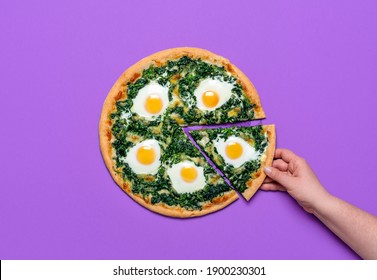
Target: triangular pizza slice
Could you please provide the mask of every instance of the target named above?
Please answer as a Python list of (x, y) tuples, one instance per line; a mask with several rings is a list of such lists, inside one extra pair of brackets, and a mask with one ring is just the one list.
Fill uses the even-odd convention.
[(238, 127), (234, 126), (225, 128), (203, 129), (190, 131), (191, 136), (229, 180), (235, 189), (242, 194), (245, 199), (249, 201), (261, 185), (266, 176), (262, 169), (266, 166), (270, 166), (274, 156), (276, 138), (274, 125), (260, 125), (249, 127)]

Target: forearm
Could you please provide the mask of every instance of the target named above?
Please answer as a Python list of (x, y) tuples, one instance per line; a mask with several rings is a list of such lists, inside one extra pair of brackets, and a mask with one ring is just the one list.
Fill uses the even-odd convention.
[(335, 234), (364, 259), (377, 259), (377, 217), (370, 214), (340, 199), (330, 195), (327, 195), (315, 208), (313, 214), (320, 220)]

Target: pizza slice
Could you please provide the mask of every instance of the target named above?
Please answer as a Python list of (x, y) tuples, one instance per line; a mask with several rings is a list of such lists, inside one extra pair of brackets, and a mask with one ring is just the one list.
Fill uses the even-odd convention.
[(190, 131), (191, 135), (196, 142), (216, 165), (225, 175), (236, 190), (241, 193), (246, 200), (250, 200), (262, 183), (266, 176), (262, 169), (266, 166), (270, 166), (273, 159), (275, 147), (275, 125), (267, 125), (265, 126), (241, 127), (235, 127), (196, 130)]

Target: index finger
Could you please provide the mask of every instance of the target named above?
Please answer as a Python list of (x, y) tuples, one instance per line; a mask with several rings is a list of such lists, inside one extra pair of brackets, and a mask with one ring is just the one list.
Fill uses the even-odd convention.
[(289, 162), (293, 160), (293, 159), (299, 157), (296, 154), (291, 151), (287, 149), (277, 148), (275, 151), (274, 159), (282, 159), (286, 162)]

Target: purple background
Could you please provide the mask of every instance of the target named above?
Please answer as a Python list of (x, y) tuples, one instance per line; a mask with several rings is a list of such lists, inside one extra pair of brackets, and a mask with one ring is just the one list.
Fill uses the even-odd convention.
[(241, 199), (220, 212), (199, 218), (184, 220), (169, 218), (148, 211), (131, 200), (112, 180), (104, 164), (99, 150), (98, 123), (103, 102), (113, 83), (126, 68), (147, 55), (170, 47), (191, 46), (205, 48), (228, 58), (247, 74), (258, 90), (267, 116), (263, 123), (276, 123), (279, 147), (286, 147), (305, 157), (330, 192), (372, 213), (377, 214), (375, 171), (377, 102), (376, 1), (291, 1), (268, 3), (261, 1), (166, 1), (75, 1), (59, 4), (48, 1), (0, 1), (0, 86), (1, 90), (0, 129), (0, 259), (359, 259), (356, 255), (314, 217), (306, 213), (285, 193), (259, 191), (249, 204)]

